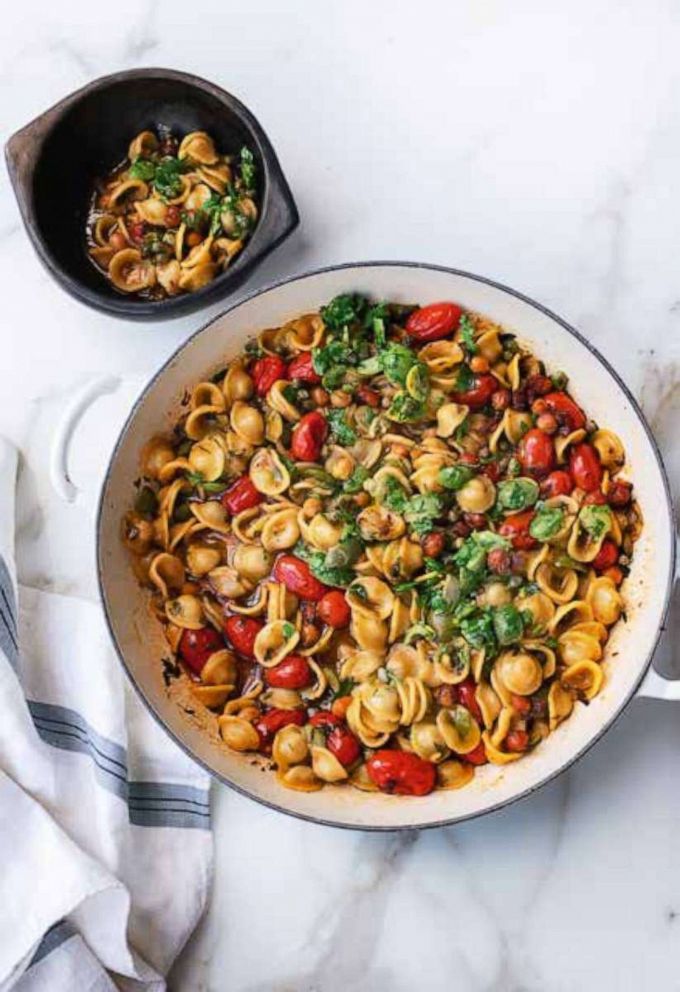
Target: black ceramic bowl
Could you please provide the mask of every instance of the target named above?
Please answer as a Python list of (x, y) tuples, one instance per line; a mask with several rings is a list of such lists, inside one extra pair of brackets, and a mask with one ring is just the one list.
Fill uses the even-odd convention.
[[(164, 319), (192, 312), (232, 292), (269, 253), (296, 228), (299, 219), (295, 203), (270, 141), (256, 119), (238, 99), (206, 80), (177, 71), (153, 68), (132, 70), (103, 77), (72, 94), (13, 135), (5, 149), (10, 176), (26, 229), (38, 254), (48, 270), (69, 293), (94, 308), (126, 318), (144, 320)], [(85, 223), (94, 180), (108, 172), (121, 160), (133, 135), (163, 124), (180, 136), (195, 130), (209, 131), (222, 151), (237, 152), (245, 143), (253, 152), (258, 166), (260, 215), (254, 232), (230, 268), (200, 290), (159, 301), (149, 301), (123, 295), (110, 285), (88, 258), (85, 245)]]

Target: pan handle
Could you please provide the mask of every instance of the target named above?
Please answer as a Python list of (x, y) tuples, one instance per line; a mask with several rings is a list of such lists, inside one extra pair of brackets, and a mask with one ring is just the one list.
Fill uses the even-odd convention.
[(55, 492), (66, 502), (75, 502), (79, 491), (70, 478), (68, 471), (68, 455), (71, 441), (74, 433), (83, 416), (95, 401), (102, 396), (116, 391), (122, 381), (119, 377), (105, 376), (89, 380), (75, 393), (68, 405), (62, 418), (56, 429), (50, 452), (50, 481)]

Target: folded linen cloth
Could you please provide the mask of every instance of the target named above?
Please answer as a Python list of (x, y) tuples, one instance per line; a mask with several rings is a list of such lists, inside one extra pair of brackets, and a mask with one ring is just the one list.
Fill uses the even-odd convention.
[(16, 451), (0, 437), (0, 783), (0, 992), (76, 992), (122, 988), (164, 990), (167, 972), (205, 909), (212, 869), (212, 836), (210, 830), (209, 779), (158, 727), (129, 686), (111, 646), (98, 604), (19, 586), (17, 598), (13, 550)]

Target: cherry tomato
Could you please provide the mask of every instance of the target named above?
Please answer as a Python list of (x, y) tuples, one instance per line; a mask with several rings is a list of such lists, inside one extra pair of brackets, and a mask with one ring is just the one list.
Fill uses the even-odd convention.
[(612, 566), (603, 571), (602, 575), (607, 577), (618, 586), (623, 582), (624, 576), (623, 570), (618, 566)]
[(491, 481), (495, 483), (500, 479), (502, 473), (498, 462), (492, 461), (482, 465), (480, 470), (482, 474), (486, 476)]
[(482, 765), (489, 762), (486, 753), (483, 741), (481, 741), (473, 750), (462, 756), (463, 759), (475, 765)]
[(300, 655), (290, 654), (275, 666), (265, 669), (264, 676), (266, 684), (276, 688), (291, 689), (302, 689), (309, 685), (312, 680), (311, 668), (307, 660)]
[(499, 534), (504, 537), (509, 538), (514, 548), (518, 550), (529, 550), (535, 547), (537, 543), (533, 537), (529, 534), (529, 527), (534, 516), (534, 510), (527, 510), (520, 513), (514, 514), (505, 518), (499, 529)]
[(576, 486), (587, 492), (591, 492), (600, 488), (602, 480), (602, 469), (597, 452), (590, 444), (583, 442), (571, 447), (569, 451), (569, 469)]
[(326, 745), (328, 749), (338, 760), (344, 766), (348, 766), (354, 763), (361, 753), (361, 749), (358, 740), (346, 726), (338, 726), (330, 732), (327, 738)]
[(548, 411), (554, 415), (559, 425), (568, 427), (570, 432), (581, 429), (587, 424), (585, 415), (578, 405), (563, 391), (549, 393), (541, 398)]
[(474, 384), (470, 389), (462, 391), (455, 391), (451, 394), (455, 402), (466, 405), (474, 409), (482, 407), (487, 404), (499, 386), (498, 382), (492, 374), (480, 374), (475, 377)]
[(604, 505), (608, 502), (607, 498), (601, 490), (596, 490), (586, 494), (583, 500), (583, 505)]
[(507, 750), (511, 752), (521, 752), (527, 749), (529, 742), (529, 738), (526, 731), (517, 729), (518, 730), (511, 730), (507, 735), (504, 742), (504, 745)]
[(619, 549), (615, 542), (608, 538), (604, 541), (592, 563), (596, 571), (603, 571), (617, 564), (619, 556)]
[(345, 599), (344, 593), (338, 590), (332, 590), (325, 594), (319, 602), (317, 609), (317, 614), (322, 621), (329, 626), (335, 629), (340, 629), (348, 626), (351, 618), (351, 610)]
[(301, 727), (306, 721), (306, 712), (301, 709), (290, 710), (270, 709), (260, 717), (254, 725), (260, 737), (260, 750), (267, 754), (271, 749), (271, 744), (276, 733), (284, 727), (293, 724)]
[(540, 484), (541, 495), (547, 498), (552, 498), (559, 495), (569, 495), (572, 491), (574, 486), (573, 481), (569, 473), (564, 470), (555, 470), (548, 475)]
[(406, 323), (406, 333), (414, 340), (420, 343), (425, 343), (439, 340), (451, 334), (458, 327), (463, 311), (461, 307), (456, 304), (448, 302), (432, 303), (415, 311), (409, 317)]
[(179, 207), (176, 205), (170, 205), (166, 207), (165, 220), (166, 225), (170, 227), (176, 227), (180, 224), (181, 214)]
[(108, 245), (116, 251), (124, 249), (128, 246), (128, 242), (122, 231), (115, 231), (108, 240)]
[(145, 223), (140, 221), (140, 222), (133, 223), (130, 227), (130, 234), (133, 240), (140, 242), (144, 238), (146, 231), (146, 227)]
[(287, 379), (287, 368), (285, 363), (281, 357), (274, 355), (266, 355), (255, 362), (251, 374), (254, 381), (257, 395), (263, 398), (267, 394), (272, 385), (279, 380)]
[(377, 751), (367, 760), (366, 767), (369, 777), (382, 791), (404, 795), (422, 796), (431, 792), (435, 786), (436, 772), (434, 764), (425, 760), (410, 752), (386, 749)]
[(632, 490), (632, 484), (623, 480), (615, 480), (610, 482), (609, 489), (607, 495), (609, 504), (614, 507), (620, 508), (626, 506), (630, 502)]
[(275, 580), (284, 584), (288, 590), (303, 599), (318, 602), (324, 597), (329, 590), (326, 586), (313, 576), (307, 564), (297, 557), (290, 555), (283, 555), (276, 560), (272, 574)]
[(469, 677), (457, 685), (459, 700), (469, 711), (474, 718), (480, 722), (484, 719), (475, 695), (477, 686), (473, 679)]
[(518, 714), (527, 715), (531, 712), (531, 704), (530, 700), (523, 696), (515, 694), (511, 694), (511, 701), (512, 707)]
[(225, 509), (233, 516), (244, 510), (257, 506), (262, 502), (264, 497), (256, 488), (248, 475), (244, 475), (237, 480), (222, 494), (221, 501)]
[(548, 474), (552, 470), (555, 459), (555, 451), (551, 436), (538, 428), (532, 428), (522, 437), (518, 449), (518, 458), (525, 471), (531, 475), (541, 477)]
[(291, 454), (297, 461), (314, 462), (319, 460), (322, 448), (328, 434), (328, 423), (325, 417), (317, 411), (313, 411), (304, 415), (293, 430), (291, 442)]
[(310, 726), (324, 728), (335, 728), (341, 724), (341, 719), (336, 715), (330, 711), (326, 710), (320, 710), (309, 718), (309, 722)]
[(289, 362), (287, 370), (287, 377), (292, 380), (295, 379), (312, 384), (319, 384), (321, 381), (321, 376), (314, 370), (311, 352), (304, 352), (295, 357)]
[(195, 673), (199, 674), (210, 656), (214, 652), (220, 650), (224, 647), (224, 641), (220, 634), (212, 627), (204, 627), (197, 630), (185, 629), (179, 641), (179, 653), (182, 659)]
[(505, 575), (510, 573), (512, 560), (510, 552), (506, 549), (502, 548), (496, 548), (491, 550), (487, 554), (487, 566), (493, 572), (500, 575)]
[(356, 393), (357, 398), (363, 403), (374, 408), (378, 407), (380, 404), (380, 394), (366, 385), (362, 385), (357, 388)]
[(225, 623), (225, 631), (236, 652), (246, 658), (254, 658), (254, 642), (257, 635), (263, 627), (263, 623), (252, 618), (241, 616), (230, 616)]

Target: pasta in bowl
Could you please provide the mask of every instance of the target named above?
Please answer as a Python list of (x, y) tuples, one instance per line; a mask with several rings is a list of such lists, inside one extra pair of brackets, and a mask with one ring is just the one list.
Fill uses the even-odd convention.
[(238, 356), (187, 391), (181, 416), (168, 432), (147, 439), (136, 506), (124, 515), (123, 538), (177, 660), (170, 675), (188, 684), (196, 706), (212, 713), (224, 748), (260, 756), (280, 785), (298, 792), (316, 792), (328, 784), (417, 796), (469, 785), (482, 765), (509, 766), (536, 749), (578, 708), (595, 698), (603, 685), (605, 647), (627, 604), (622, 588), (643, 526), (621, 442), (613, 431), (592, 421), (570, 394), (564, 375), (550, 368), (502, 324), (452, 302), (414, 306), (344, 293), (317, 309), (262, 331)]

